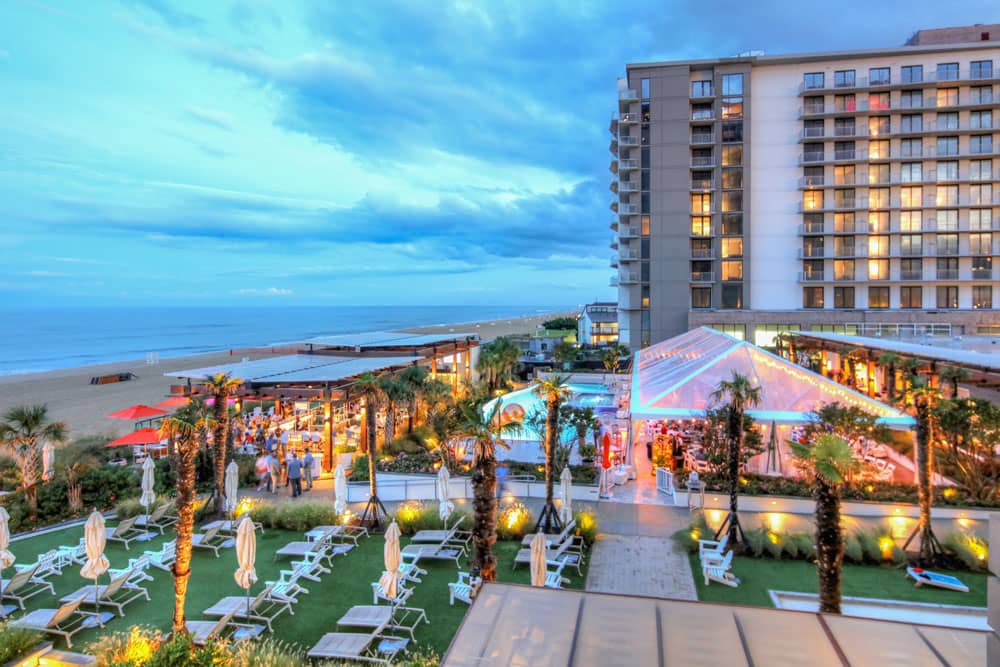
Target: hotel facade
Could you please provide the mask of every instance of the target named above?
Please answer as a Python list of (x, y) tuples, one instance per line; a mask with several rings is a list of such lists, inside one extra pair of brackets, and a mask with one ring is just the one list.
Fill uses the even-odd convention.
[(806, 330), (882, 335), (1000, 334), (1000, 63), (1000, 25), (919, 31), (902, 47), (847, 52), (773, 56), (750, 54), (721, 59), (630, 64), (618, 87), (618, 111), (612, 117), (612, 285), (618, 287), (619, 340), (635, 349), (705, 324), (767, 346), (779, 331)]

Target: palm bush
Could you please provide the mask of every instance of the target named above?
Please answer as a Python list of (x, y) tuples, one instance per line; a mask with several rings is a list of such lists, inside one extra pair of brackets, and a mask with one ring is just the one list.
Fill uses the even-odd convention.
[(965, 533), (953, 533), (946, 538), (944, 546), (948, 549), (972, 571), (985, 571), (988, 566), (988, 542), (974, 535)]

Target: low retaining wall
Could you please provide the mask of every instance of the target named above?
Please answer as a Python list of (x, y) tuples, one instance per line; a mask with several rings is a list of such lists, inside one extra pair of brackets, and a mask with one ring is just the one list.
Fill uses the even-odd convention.
[[(436, 475), (379, 473), (377, 478), (378, 496), (384, 502), (400, 502), (409, 500), (432, 501), (436, 499)], [(500, 495), (521, 498), (545, 498), (545, 482), (506, 481)], [(452, 476), (449, 485), (449, 497), (457, 499), (470, 499), (473, 495), (471, 477)], [(368, 482), (350, 482), (348, 486), (347, 501), (353, 503), (368, 501)], [(572, 500), (597, 500), (598, 486), (572, 485)], [(556, 496), (560, 495), (557, 483)]]

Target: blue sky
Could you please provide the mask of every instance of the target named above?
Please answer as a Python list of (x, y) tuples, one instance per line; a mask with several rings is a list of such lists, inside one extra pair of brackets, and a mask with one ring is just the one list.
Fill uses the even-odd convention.
[(609, 296), (608, 119), (615, 106), (615, 82), (626, 62), (727, 55), (754, 48), (773, 53), (899, 45), (918, 27), (1000, 21), (996, 2), (932, 3), (928, 2), (840, 3), (834, 16), (828, 3), (728, 2), (456, 2), (215, 0), (211, 2), (5, 0), (0, 9), (0, 301), (10, 304), (245, 304), (250, 303), (570, 305)]

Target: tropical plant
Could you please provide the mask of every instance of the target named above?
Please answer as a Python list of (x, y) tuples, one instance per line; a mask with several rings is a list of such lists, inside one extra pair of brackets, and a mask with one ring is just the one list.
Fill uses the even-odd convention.
[(577, 326), (577, 318), (573, 316), (563, 316), (542, 322), (542, 327), (547, 330), (576, 330)]
[(472, 534), (473, 548), (472, 567), (478, 568), (484, 581), (495, 580), (496, 558), (492, 550), (497, 537), (496, 528), (497, 509), (496, 488), (496, 446), (509, 447), (500, 437), (506, 433), (513, 433), (519, 426), (513, 423), (501, 424), (502, 401), (498, 399), (490, 410), (486, 411), (484, 402), (480, 400), (464, 400), (459, 406), (459, 419), (456, 431), (473, 442), (472, 478), (473, 488), (473, 527)]
[(385, 411), (385, 420), (383, 445), (387, 446), (395, 437), (397, 415), (400, 407), (409, 404), (414, 395), (408, 384), (387, 373), (383, 373), (377, 378), (382, 391), (383, 398), (382, 405)]
[(749, 378), (733, 371), (731, 379), (721, 381), (710, 397), (713, 402), (718, 403), (725, 401), (726, 419), (726, 435), (728, 442), (728, 459), (730, 510), (720, 527), (716, 538), (724, 532), (728, 526), (729, 542), (734, 546), (742, 543), (743, 532), (738, 519), (738, 482), (741, 454), (745, 440), (744, 417), (747, 409), (757, 406), (762, 400), (762, 388), (752, 384)]
[(808, 438), (817, 437), (823, 433), (833, 433), (849, 441), (864, 438), (881, 443), (888, 443), (891, 439), (891, 431), (883, 424), (879, 423), (877, 417), (856, 406), (847, 406), (837, 402), (830, 402), (822, 405), (816, 410), (808, 415), (810, 420), (805, 429)]
[(30, 406), (16, 406), (6, 412), (0, 425), (0, 449), (17, 463), (21, 476), (21, 481), (28, 506), (33, 510), (37, 509), (37, 486), (41, 473), (40, 466), (43, 447), (47, 442), (53, 444), (66, 442), (67, 425), (61, 421), (49, 422), (46, 404), (39, 404)]
[(586, 439), (588, 432), (601, 429), (601, 424), (600, 419), (598, 419), (593, 408), (589, 407), (566, 406), (568, 421), (575, 431), (577, 439), (578, 449), (582, 457), (587, 446)]
[(102, 463), (99, 453), (89, 446), (89, 443), (77, 441), (60, 449), (56, 455), (56, 461), (57, 467), (62, 469), (65, 475), (67, 486), (67, 499), (70, 510), (74, 512), (79, 512), (83, 510), (81, 475)]
[(554, 501), (554, 463), (553, 458), (561, 436), (560, 421), (560, 412), (563, 402), (571, 396), (571, 390), (567, 384), (569, 377), (560, 375), (551, 375), (539, 382), (532, 392), (546, 401), (546, 417), (544, 442), (545, 464), (545, 483), (546, 491), (545, 504), (534, 529), (546, 532), (558, 532), (562, 527)]
[(568, 369), (577, 357), (578, 349), (576, 345), (565, 340), (561, 340), (554, 345), (552, 353), (553, 359), (561, 364), (564, 369)]
[(619, 373), (621, 363), (621, 359), (629, 354), (628, 348), (618, 343), (613, 343), (604, 349), (602, 356), (603, 366), (608, 373)]
[(950, 398), (955, 399), (958, 397), (958, 383), (969, 379), (970, 373), (964, 368), (956, 366), (946, 366), (938, 374), (941, 381), (949, 383), (951, 389)]
[(816, 502), (816, 550), (820, 605), (820, 612), (840, 614), (842, 565), (845, 547), (841, 522), (839, 490), (847, 475), (858, 463), (849, 444), (841, 438), (830, 434), (820, 436), (809, 444), (794, 441), (789, 443), (798, 466), (812, 482), (814, 498)]
[(174, 607), (172, 628), (175, 633), (186, 633), (184, 608), (190, 573), (195, 506), (195, 457), (199, 448), (199, 431), (205, 431), (204, 421), (199, 414), (197, 407), (189, 405), (180, 408), (160, 423), (160, 436), (171, 440), (175, 446), (177, 462), (177, 492), (176, 505), (178, 520), (176, 527), (176, 558), (172, 570), (174, 578)]
[(418, 365), (414, 365), (406, 368), (398, 374), (397, 381), (403, 384), (407, 389), (408, 406), (407, 433), (412, 433), (414, 428), (419, 407), (420, 402), (423, 397), (424, 387), (428, 380), (429, 372), (423, 367)]
[(486, 385), (487, 393), (491, 395), (497, 390), (508, 387), (518, 364), (521, 354), (520, 348), (513, 340), (507, 337), (500, 337), (481, 346), (476, 370)]
[(933, 412), (941, 437), (945, 444), (934, 456), (940, 457), (942, 472), (951, 479), (975, 501), (988, 502), (996, 498), (1000, 483), (1000, 460), (995, 453), (1000, 440), (1000, 409), (986, 399), (943, 399), (935, 406)]
[[(707, 423), (702, 443), (706, 461), (712, 473), (720, 474), (728, 480), (729, 445), (728, 430), (728, 416), (729, 412), (727, 407), (712, 409), (707, 409), (705, 419)], [(757, 427), (756, 422), (751, 415), (743, 414), (744, 441), (739, 454), (739, 468), (743, 468), (750, 459), (764, 451), (764, 442), (760, 431)]]
[(206, 391), (214, 398), (213, 411), (212, 441), (214, 452), (214, 488), (215, 498), (214, 511), (217, 516), (222, 517), (225, 513), (225, 473), (227, 453), (227, 444), (230, 440), (230, 415), (228, 403), (228, 398), (234, 395), (242, 384), (242, 379), (231, 377), (229, 373), (216, 373), (205, 380)]
[[(386, 402), (383, 381), (370, 373), (365, 373), (359, 377), (354, 387), (365, 399), (365, 450), (371, 463), (377, 461), (377, 440), (376, 416), (378, 411)], [(371, 520), (373, 526), (378, 526), (386, 513), (377, 495), (377, 474), (375, 465), (369, 465), (369, 483), (370, 497), (363, 516), (367, 520)]]
[(895, 399), (896, 381), (896, 371), (903, 359), (900, 355), (894, 352), (885, 352), (878, 357), (878, 364), (885, 367), (886, 384), (887, 396), (890, 402)]
[(934, 408), (940, 400), (940, 393), (920, 378), (913, 378), (904, 398), (909, 405), (916, 421), (915, 446), (919, 516), (917, 528), (904, 545), (905, 550), (915, 536), (920, 538), (919, 559), (921, 564), (930, 565), (936, 555), (941, 554), (941, 547), (933, 532), (931, 521), (931, 512), (933, 501), (933, 446), (937, 422)]

